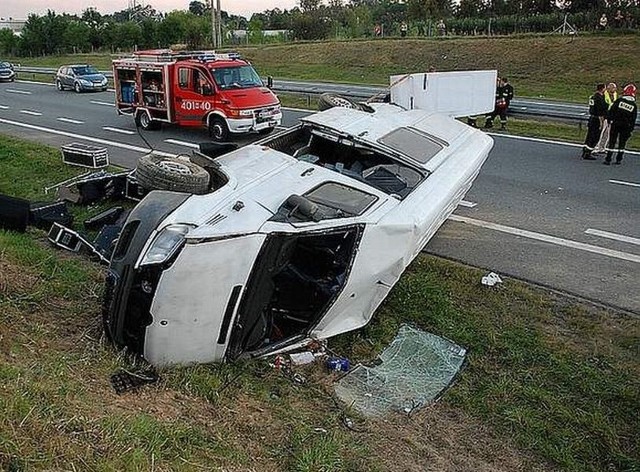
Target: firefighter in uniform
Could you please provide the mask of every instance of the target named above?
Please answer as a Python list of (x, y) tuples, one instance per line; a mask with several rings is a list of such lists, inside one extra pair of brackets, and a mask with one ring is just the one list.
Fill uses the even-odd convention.
[(509, 83), (506, 77), (498, 78), (498, 85), (496, 91), (496, 99), (494, 111), (490, 114), (486, 116), (485, 128), (492, 128), (495, 117), (499, 115), (500, 116), (501, 128), (502, 130), (506, 129), (507, 119), (507, 112), (514, 95), (514, 89)]
[(617, 154), (615, 164), (621, 164), (626, 144), (634, 128), (637, 117), (637, 106), (635, 98), (637, 90), (635, 84), (630, 84), (624, 87), (622, 96), (617, 99), (612, 105), (608, 112), (607, 119), (610, 124), (610, 136), (606, 158), (603, 164), (610, 165), (615, 148), (616, 142), (618, 142)]
[(604, 95), (605, 89), (605, 85), (602, 83), (597, 85), (595, 93), (589, 98), (589, 109), (590, 117), (588, 123), (588, 129), (582, 153), (582, 158), (588, 160), (594, 160), (597, 158), (591, 154), (599, 140), (602, 127), (607, 114), (608, 108)]

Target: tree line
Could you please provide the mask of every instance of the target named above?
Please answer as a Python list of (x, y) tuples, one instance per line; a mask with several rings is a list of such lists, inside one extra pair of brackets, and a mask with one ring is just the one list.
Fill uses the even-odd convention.
[[(566, 14), (570, 24), (578, 30), (585, 31), (597, 29), (603, 12), (610, 18), (608, 28), (635, 29), (640, 15), (640, 0), (461, 0), (457, 2), (448, 0), (299, 0), (299, 5), (289, 10), (274, 9), (255, 14), (249, 19), (222, 12), (224, 39), (229, 43), (291, 40), (314, 40), (332, 38), (358, 38), (372, 36), (490, 35), (494, 34), (547, 33), (562, 25)], [(168, 47), (180, 43), (192, 48), (208, 47), (211, 43), (211, 11), (204, 2), (192, 0), (187, 9), (161, 14), (148, 5), (103, 16), (95, 8), (88, 8), (80, 15), (58, 14), (51, 10), (42, 16), (30, 14), (20, 37), (8, 29), (0, 29), (0, 54), (19, 56), (45, 55), (97, 51), (123, 51), (138, 48)], [(265, 35), (264, 30), (279, 30), (287, 33), (280, 35)]]

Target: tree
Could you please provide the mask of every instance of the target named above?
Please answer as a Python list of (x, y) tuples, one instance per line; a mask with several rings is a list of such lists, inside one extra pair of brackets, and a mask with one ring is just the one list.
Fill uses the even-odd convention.
[(87, 51), (91, 48), (90, 37), (90, 27), (81, 21), (70, 21), (67, 26), (63, 36), (63, 41), (65, 49), (74, 53)]
[(16, 55), (18, 46), (18, 36), (14, 34), (12, 30), (8, 28), (0, 29), (0, 53), (4, 55)]
[(197, 16), (201, 16), (205, 15), (206, 9), (206, 8), (205, 4), (199, 1), (195, 0), (194, 0), (189, 3), (189, 12)]

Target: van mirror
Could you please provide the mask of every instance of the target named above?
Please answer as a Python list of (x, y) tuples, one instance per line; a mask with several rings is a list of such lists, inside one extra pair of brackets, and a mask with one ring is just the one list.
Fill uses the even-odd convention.
[(273, 87), (273, 78), (272, 76), (268, 76), (267, 79), (267, 87), (270, 89), (274, 88)]

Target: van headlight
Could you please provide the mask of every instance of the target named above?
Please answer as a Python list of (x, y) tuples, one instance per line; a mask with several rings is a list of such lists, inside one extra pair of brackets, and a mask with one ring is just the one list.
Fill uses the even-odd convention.
[(142, 266), (146, 265), (159, 264), (163, 263), (171, 258), (181, 247), (184, 243), (186, 234), (195, 226), (184, 224), (174, 224), (166, 227), (158, 233), (142, 259), (140, 265)]

